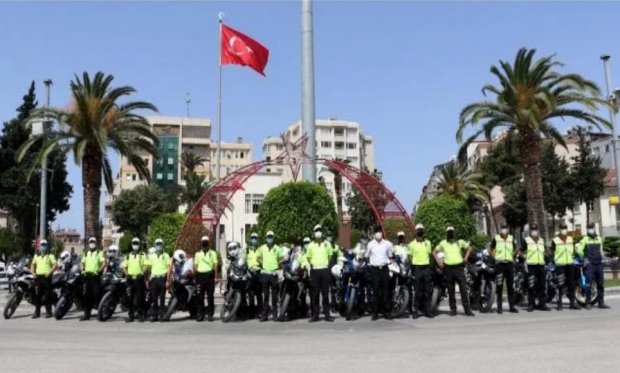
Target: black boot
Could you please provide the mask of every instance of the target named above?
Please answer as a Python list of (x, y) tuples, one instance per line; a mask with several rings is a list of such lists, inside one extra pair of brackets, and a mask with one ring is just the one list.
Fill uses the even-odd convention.
[(601, 309), (608, 309), (610, 308), (606, 303), (605, 305), (604, 298), (604, 297), (601, 293), (599, 296), (598, 303), (598, 308)]
[(32, 316), (33, 319), (36, 319), (40, 317), (40, 308), (36, 308), (35, 311)]
[(560, 295), (558, 298), (557, 304), (557, 308), (556, 306), (557, 311), (562, 311), (563, 307), (562, 302), (562, 298)]

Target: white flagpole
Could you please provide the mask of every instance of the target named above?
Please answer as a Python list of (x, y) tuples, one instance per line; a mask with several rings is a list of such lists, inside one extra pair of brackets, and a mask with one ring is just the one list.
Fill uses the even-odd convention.
[[(219, 51), (218, 56), (219, 60), (218, 87), (218, 100), (217, 102), (218, 106), (217, 110), (218, 132), (216, 172), (217, 172), (216, 180), (220, 182), (221, 176), (221, 152), (222, 130), (221, 124), (222, 120), (222, 105), (221, 101), (222, 95), (222, 61), (221, 59), (222, 21), (224, 17), (224, 12), (219, 12), (218, 16), (219, 20), (219, 32), (218, 45)], [(218, 217), (215, 235), (216, 250), (220, 252), (220, 222)], [(217, 204), (219, 208), (219, 194), (218, 196)]]

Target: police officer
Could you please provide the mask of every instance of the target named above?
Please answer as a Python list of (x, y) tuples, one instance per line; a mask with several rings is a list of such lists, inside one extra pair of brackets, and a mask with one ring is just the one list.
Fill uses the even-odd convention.
[(83, 255), (81, 264), (85, 279), (84, 280), (84, 313), (80, 320), (81, 321), (89, 320), (91, 315), (92, 309), (98, 304), (100, 297), (100, 273), (104, 270), (106, 262), (102, 251), (98, 249), (96, 240), (94, 237), (90, 237), (88, 241), (88, 251)]
[(166, 279), (171, 263), (170, 257), (164, 250), (164, 241), (160, 238), (155, 239), (155, 252), (149, 256), (147, 261), (150, 273), (151, 316), (151, 322), (154, 322), (158, 320), (163, 321), (163, 317), (165, 310), (165, 301), (166, 289), (171, 285), (167, 283)]
[(216, 251), (210, 248), (209, 239), (206, 235), (201, 238), (201, 250), (195, 253), (193, 262), (194, 268), (194, 273), (196, 273), (196, 281), (198, 288), (198, 310), (197, 321), (201, 323), (204, 319), (205, 313), (204, 303), (205, 291), (207, 295), (207, 321), (213, 322), (215, 280), (218, 276), (218, 257)]
[(416, 237), (408, 246), (408, 250), (415, 279), (414, 286), (415, 292), (413, 302), (413, 307), (412, 318), (415, 319), (419, 317), (420, 313), (424, 313), (429, 318), (433, 318), (434, 315), (431, 309), (431, 300), (432, 288), (430, 264), (430, 259), (432, 251), (431, 242), (425, 238), (425, 230), (423, 224), (417, 224), (415, 228), (416, 230)]
[(586, 273), (586, 309), (591, 309), (591, 286), (594, 281), (596, 283), (598, 298), (598, 307), (604, 309), (610, 308), (604, 301), (604, 281), (602, 260), (603, 256), (602, 245), (602, 239), (596, 234), (594, 223), (589, 223), (587, 227), (587, 235), (583, 238), (579, 244), (578, 251), (579, 256), (584, 260), (584, 265)]
[(572, 237), (568, 236), (568, 231), (566, 223), (560, 223), (560, 234), (552, 240), (551, 248), (551, 252), (553, 256), (556, 267), (556, 272), (558, 276), (558, 291), (557, 310), (562, 311), (562, 296), (565, 289), (570, 303), (570, 309), (579, 309), (576, 305), (574, 297), (575, 281), (575, 270), (573, 266), (575, 251), (574, 243)]
[(130, 299), (128, 317), (125, 322), (133, 322), (137, 314), (139, 322), (143, 322), (145, 318), (145, 293), (144, 272), (147, 258), (145, 254), (140, 251), (140, 238), (134, 237), (131, 244), (131, 252), (127, 255), (123, 264), (123, 270), (127, 280), (128, 299)]
[(321, 225), (314, 226), (314, 241), (309, 244), (305, 254), (305, 259), (310, 267), (311, 303), (311, 310), (312, 314), (310, 322), (315, 322), (319, 320), (319, 294), (321, 294), (323, 307), (323, 312), (325, 316), (325, 321), (331, 322), (334, 320), (330, 315), (329, 293), (331, 273), (329, 269), (330, 260), (333, 256), (333, 248), (329, 243), (323, 239)]
[[(455, 229), (450, 225), (446, 230), (446, 239), (440, 242), (438, 246), (434, 249), (433, 254), (438, 265), (444, 270), (449, 296), (450, 316), (456, 316), (456, 309), (455, 284), (458, 284), (460, 290), (462, 305), (467, 316), (475, 316), (471, 310), (464, 269), (464, 264), (467, 262), (472, 250), (471, 246), (465, 241), (456, 238)], [(439, 260), (438, 255), (439, 252), (443, 252), (445, 256), (444, 261)], [(465, 256), (462, 255), (465, 250)]]
[(388, 265), (391, 263), (393, 256), (393, 246), (391, 242), (383, 239), (383, 234), (380, 226), (375, 229), (374, 239), (368, 243), (366, 252), (364, 256), (370, 265), (372, 288), (373, 292), (372, 321), (377, 320), (380, 312), (384, 315), (385, 319), (392, 319), (389, 299), (390, 291), (389, 285), (390, 281)]
[[(535, 308), (544, 311), (551, 311), (546, 304), (546, 299), (545, 288), (546, 284), (545, 255), (546, 253), (544, 241), (539, 235), (538, 226), (535, 224), (530, 224), (530, 236), (526, 238), (525, 243), (521, 246), (525, 249), (526, 261), (528, 268), (528, 306), (527, 311), (532, 312)], [(538, 305), (535, 305), (535, 298), (538, 298)]]
[(277, 301), (279, 284), (277, 272), (284, 260), (282, 250), (279, 246), (275, 244), (275, 236), (273, 231), (268, 231), (266, 235), (266, 243), (259, 247), (257, 255), (257, 259), (260, 265), (261, 271), (261, 281), (263, 297), (263, 308), (260, 322), (268, 321), (270, 293), (271, 295), (271, 309), (274, 322), (277, 318)]
[(497, 305), (497, 313), (502, 315), (503, 301), (503, 287), (505, 281), (507, 289), (509, 308), (509, 312), (514, 313), (519, 313), (515, 306), (514, 283), (514, 261), (516, 253), (516, 242), (511, 234), (510, 236), (507, 224), (502, 224), (500, 230), (500, 234), (496, 235), (491, 241), (490, 245), (491, 251), (491, 255), (495, 258), (495, 262)]
[(40, 309), (42, 304), (43, 296), (45, 299), (46, 319), (52, 317), (52, 292), (51, 277), (57, 266), (56, 260), (53, 254), (49, 253), (48, 243), (46, 240), (42, 240), (40, 244), (39, 253), (34, 256), (31, 266), (31, 270), (35, 278), (35, 300), (34, 298), (35, 311), (32, 318), (35, 319), (40, 317)]
[(260, 279), (260, 265), (257, 258), (258, 252), (258, 233), (251, 233), (250, 240), (246, 250), (246, 260), (251, 277), (250, 281), (248, 299), (250, 311), (250, 317), (253, 318), (259, 317), (259, 313), (261, 313), (263, 309), (262, 291)]
[[(341, 247), (336, 243), (334, 243), (333, 236), (330, 232), (326, 232), (325, 241), (331, 245), (333, 254), (330, 260), (329, 268), (332, 267), (342, 260), (343, 256), (343, 252)], [(338, 290), (336, 280), (334, 276), (330, 276), (330, 297), (331, 312), (337, 312), (336, 308), (338, 304), (337, 295)], [(300, 246), (302, 243), (300, 241)]]

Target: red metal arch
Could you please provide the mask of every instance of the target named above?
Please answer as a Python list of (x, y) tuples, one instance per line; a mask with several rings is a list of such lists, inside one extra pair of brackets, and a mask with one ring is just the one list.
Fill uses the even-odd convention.
[[(282, 164), (282, 157), (278, 157), (275, 162), (269, 163), (264, 161), (256, 162), (236, 170), (209, 187), (192, 208), (187, 217), (177, 239), (175, 247), (180, 248), (191, 254), (199, 247), (200, 236), (207, 235), (214, 239), (217, 225), (235, 193), (240, 190), (248, 179), (267, 165)], [(347, 163), (339, 161), (326, 159), (318, 159), (315, 163), (322, 163), (336, 171), (349, 180), (360, 193), (371, 209), (386, 236), (384, 221), (391, 218), (403, 218), (412, 233), (415, 229), (411, 217), (393, 193), (376, 177)]]

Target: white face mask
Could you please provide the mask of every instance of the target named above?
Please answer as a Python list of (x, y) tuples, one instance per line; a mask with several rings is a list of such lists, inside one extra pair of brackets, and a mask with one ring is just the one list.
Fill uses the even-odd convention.
[(500, 234), (503, 235), (507, 235), (508, 233), (508, 229), (504, 228), (500, 230)]
[(531, 231), (531, 235), (533, 238), (537, 238), (539, 236), (539, 232), (537, 230), (533, 230)]
[(587, 231), (588, 235), (595, 235), (595, 230), (593, 229), (588, 229)]
[(135, 243), (133, 245), (132, 243), (132, 248), (135, 252), (136, 251), (139, 249), (139, 244)]
[(314, 233), (314, 237), (317, 239), (321, 239), (322, 237), (322, 232), (318, 231)]
[(96, 244), (94, 243), (89, 243), (89, 247), (90, 249), (94, 249), (96, 248)]
[(568, 232), (567, 229), (562, 229), (561, 228), (560, 233), (562, 236), (566, 236)]
[(374, 236), (377, 241), (378, 241), (382, 240), (383, 236), (381, 232), (376, 232)]

